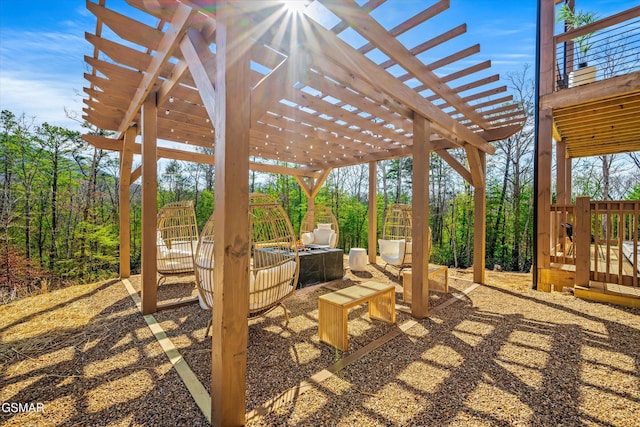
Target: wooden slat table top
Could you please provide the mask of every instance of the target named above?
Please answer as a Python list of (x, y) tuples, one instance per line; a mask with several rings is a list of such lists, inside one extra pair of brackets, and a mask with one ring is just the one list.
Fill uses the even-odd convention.
[(391, 284), (386, 284), (373, 281), (369, 281), (363, 283), (357, 284), (350, 287), (321, 296), (318, 298), (333, 304), (342, 306), (348, 308), (361, 304), (373, 295), (383, 293), (390, 290), (395, 290), (395, 285)]
[[(441, 273), (448, 270), (448, 266), (440, 265), (436, 265), (430, 264), (429, 267), (428, 273), (428, 277), (431, 278), (437, 274)], [(412, 272), (411, 268), (403, 270), (403, 275), (406, 274), (410, 275)]]

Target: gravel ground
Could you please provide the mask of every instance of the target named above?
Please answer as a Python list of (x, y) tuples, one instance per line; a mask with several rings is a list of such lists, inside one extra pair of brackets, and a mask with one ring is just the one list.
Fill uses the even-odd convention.
[[(450, 270), (450, 294), (434, 293), (430, 299), (430, 317), (418, 322), (402, 309), (397, 312), (397, 325), (415, 324), (320, 383), (310, 378), (377, 339), (399, 330), (396, 326), (368, 319), (366, 307), (354, 308), (349, 315), (349, 349), (343, 353), (317, 340), (317, 297), (332, 290), (320, 285), (305, 288), (286, 301), (291, 321), (286, 326), (281, 308), (249, 322), (249, 345), (247, 355), (247, 426), (293, 425), (390, 425), (539, 426), (562, 425), (635, 426), (640, 418), (640, 310), (587, 302), (562, 293), (545, 293), (530, 291), (531, 275), (487, 272), (488, 286), (479, 286), (467, 295), (462, 292), (470, 287), (471, 272)], [(44, 402), (46, 414), (0, 414), (0, 422), (9, 425), (202, 425), (206, 422), (119, 282), (80, 287), (74, 295), (69, 289), (0, 306), (0, 368), (2, 375), (0, 402)], [(210, 313), (192, 305), (156, 313), (156, 317), (203, 385), (210, 391), (210, 338), (204, 335)], [(359, 281), (374, 280), (396, 283), (398, 306), (402, 306), (401, 284), (393, 273), (369, 266), (367, 272), (348, 272), (344, 280), (328, 283), (330, 288), (342, 288)], [(193, 281), (175, 278), (159, 288), (159, 300), (166, 301), (195, 294)], [(257, 415), (265, 403), (302, 383), (307, 382), (303, 393), (294, 394), (270, 413)], [(41, 321), (43, 329), (25, 326)], [(138, 288), (138, 277), (130, 280)]]

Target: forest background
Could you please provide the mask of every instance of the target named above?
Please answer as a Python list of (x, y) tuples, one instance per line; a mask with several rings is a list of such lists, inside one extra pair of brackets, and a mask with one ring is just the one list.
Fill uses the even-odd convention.
[[(80, 132), (40, 122), (35, 117), (4, 110), (0, 121), (0, 303), (31, 293), (66, 285), (117, 277), (119, 264), (118, 196), (119, 159), (117, 153), (95, 149), (83, 141)], [(507, 139), (496, 143), (497, 153), (487, 159), (486, 266), (498, 266), (505, 271), (530, 271), (533, 253), (533, 158), (534, 154), (533, 99), (534, 88), (529, 65), (508, 75), (509, 90), (526, 111), (527, 121), (522, 131)], [(473, 260), (473, 189), (435, 153), (430, 158), (430, 218), (433, 242), (430, 262), (460, 268), (469, 267)], [(316, 199), (316, 204), (329, 206), (338, 219), (340, 229), (338, 246), (348, 252), (351, 247), (368, 247), (368, 164), (332, 170)], [(586, 195), (598, 200), (640, 199), (640, 152), (574, 160), (573, 168), (573, 196)], [(158, 207), (173, 201), (194, 200), (200, 231), (213, 211), (215, 171), (213, 166), (179, 161), (165, 161), (159, 164)], [(393, 203), (411, 203), (411, 178), (412, 158), (378, 161), (377, 198), (378, 234), (388, 206)], [(307, 208), (307, 199), (294, 177), (250, 171), (250, 191), (272, 194), (280, 201), (297, 232)], [(141, 188), (135, 182), (131, 188), (131, 264), (134, 275), (140, 268)], [(108, 135), (83, 123), (86, 133)], [(465, 164), (464, 154), (453, 149), (452, 154)]]

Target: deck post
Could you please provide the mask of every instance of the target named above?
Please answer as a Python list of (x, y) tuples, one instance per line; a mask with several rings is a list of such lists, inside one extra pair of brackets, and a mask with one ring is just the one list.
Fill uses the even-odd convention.
[(431, 130), (429, 121), (416, 113), (413, 122), (413, 158), (412, 181), (412, 293), (411, 314), (419, 320), (428, 316), (429, 282), (428, 274), (429, 252), (429, 175), (430, 167), (429, 163), (432, 146), (430, 139)]
[(142, 218), (141, 259), (141, 310), (144, 315), (156, 312), (157, 308), (157, 256), (156, 249), (157, 209), (157, 92), (151, 92), (142, 105), (142, 201), (141, 214)]
[(576, 257), (575, 264), (576, 269), (575, 282), (575, 286), (589, 287), (590, 277), (591, 237), (591, 223), (590, 198), (586, 196), (576, 198), (574, 237), (574, 245)]
[(559, 205), (567, 205), (566, 194), (566, 168), (565, 155), (566, 145), (565, 141), (558, 141), (556, 144), (556, 165), (557, 169), (556, 178), (556, 203)]
[[(551, 185), (553, 130), (553, 114), (552, 109), (539, 104), (538, 108), (537, 139), (535, 143), (537, 147), (535, 161), (537, 166), (536, 199), (536, 211), (534, 215), (536, 223), (536, 247), (535, 260), (537, 285), (541, 284), (541, 270), (546, 270), (550, 268), (551, 224)], [(540, 10), (539, 35), (539, 75), (538, 96), (542, 97), (553, 92), (555, 76), (554, 68), (555, 60), (554, 30), (555, 22), (555, 2), (551, 0), (540, 0), (539, 4)]]
[(368, 213), (368, 256), (370, 264), (376, 264), (377, 260), (377, 162), (373, 161), (369, 163), (369, 190)]

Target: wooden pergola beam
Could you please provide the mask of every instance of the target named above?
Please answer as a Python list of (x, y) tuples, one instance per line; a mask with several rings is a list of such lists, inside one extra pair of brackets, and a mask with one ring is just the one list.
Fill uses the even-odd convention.
[(152, 59), (148, 69), (145, 71), (144, 76), (137, 89), (134, 97), (131, 101), (128, 109), (117, 131), (117, 139), (121, 139), (125, 130), (129, 127), (135, 116), (139, 111), (142, 104), (152, 89), (163, 67), (168, 61), (182, 37), (186, 32), (188, 28), (189, 19), (192, 13), (192, 8), (183, 5), (179, 5), (176, 10), (169, 29), (164, 34), (156, 52)]
[(311, 195), (312, 198), (315, 198), (324, 183), (328, 177), (332, 169), (328, 168), (323, 171), (322, 172), (321, 174), (315, 181), (312, 188)]
[(282, 61), (279, 65), (268, 74), (255, 86), (251, 92), (251, 124), (256, 122), (270, 109), (268, 108), (283, 97), (293, 92), (293, 84), (298, 81), (304, 80), (304, 76), (308, 71), (310, 60), (304, 53), (303, 55), (291, 56)]
[(468, 162), (472, 180), (471, 181), (472, 185), (477, 188), (482, 188), (485, 184), (485, 179), (484, 170), (482, 166), (482, 160), (480, 154), (480, 150), (474, 147), (470, 146), (465, 146), (465, 150), (467, 155)]
[[(363, 80), (388, 96), (392, 105), (398, 105), (402, 110), (404, 105), (428, 119), (433, 123), (433, 127), (439, 134), (460, 146), (469, 143), (490, 154), (495, 154), (495, 148), (479, 136), (453, 119), (439, 108), (420, 96), (410, 88), (387, 73), (381, 70), (379, 66), (358, 52), (331, 32), (309, 19), (308, 21), (316, 36), (316, 40), (309, 40), (309, 48), (320, 56), (326, 57), (334, 63), (350, 69), (350, 85), (356, 80)], [(321, 44), (333, 46), (333, 49), (322, 49)], [(374, 95), (374, 99), (379, 98)]]
[(448, 164), (466, 181), (473, 186), (473, 180), (471, 172), (468, 170), (455, 158), (446, 150), (437, 150), (436, 153)]
[[(160, 105), (171, 99), (171, 95), (174, 91), (186, 77), (189, 73), (188, 60), (180, 62), (174, 66), (173, 70), (170, 76), (164, 80), (158, 92), (158, 101)], [(208, 20), (205, 25), (201, 33), (203, 39), (208, 40), (214, 36), (216, 25), (214, 20)], [(211, 60), (207, 64), (207, 68), (211, 73), (215, 73), (215, 59), (212, 54)]]
[[(477, 52), (477, 45), (423, 65), (417, 55), (465, 32), (466, 24), (460, 25), (412, 48), (403, 48), (388, 60), (374, 66), (375, 74), (363, 73), (347, 62), (324, 57), (308, 47), (319, 44), (308, 29), (316, 24), (303, 14), (287, 21), (280, 3), (273, 1), (267, 4), (275, 12), (269, 15), (249, 10), (245, 15), (254, 24), (250, 31), (256, 41), (249, 53), (253, 61), (272, 70), (266, 73), (250, 70), (254, 97), (252, 140), (252, 154), (257, 157), (304, 165), (313, 170), (372, 161), (388, 152), (390, 158), (397, 155), (397, 144), (411, 146), (412, 119), (415, 106), (407, 103), (407, 98), (419, 104), (426, 99), (420, 95), (420, 87), (435, 92), (427, 101), (441, 99), (441, 89), (459, 97), (462, 92), (494, 82), (495, 76), (480, 79), (455, 87), (448, 87), (445, 83), (483, 70), (491, 64), (487, 61), (438, 78), (437, 86), (423, 84), (397, 96), (395, 88), (385, 91), (386, 81), (373, 83), (381, 74), (400, 83), (410, 78), (423, 78), (414, 74), (423, 66), (430, 70)], [(86, 36), (98, 50), (113, 59), (113, 63), (99, 60), (97, 54), (86, 60), (94, 72), (86, 78), (101, 91), (93, 90), (84, 110), (86, 119), (105, 129), (116, 130), (129, 110), (130, 101), (140, 89), (142, 76), (149, 74), (157, 55), (152, 55), (166, 38), (162, 28), (173, 20), (180, 7), (186, 5), (199, 12), (189, 19), (188, 27), (201, 34), (201, 45), (210, 46), (217, 25), (215, 11), (203, 9), (201, 2), (165, 0), (160, 8), (152, 8), (144, 0), (131, 0), (130, 5), (159, 18), (161, 22), (154, 28), (96, 4), (87, 6), (98, 18), (124, 40), (143, 47), (143, 51), (102, 39), (99, 34)], [(181, 49), (170, 53), (178, 62), (166, 62), (157, 73), (158, 107), (172, 113), (158, 118), (158, 137), (169, 141), (212, 148), (212, 126), (198, 120), (210, 116), (202, 106), (206, 97), (197, 87)], [(387, 31), (378, 25), (364, 30), (373, 39), (354, 51), (361, 56), (377, 47), (391, 47), (399, 42), (396, 37), (426, 21), (449, 7), (449, 1), (441, 0)], [(430, 116), (431, 130), (456, 146), (481, 143), (484, 136), (470, 118), (461, 113), (441, 111), (452, 120), (444, 124)], [(519, 125), (523, 119), (517, 111), (503, 110), (488, 112), (482, 108), (505, 100), (489, 100), (468, 106), (490, 124), (502, 128), (509, 122)], [(346, 7), (367, 22), (375, 22), (369, 11), (383, 3), (375, 0), (359, 6), (353, 1)], [(290, 76), (283, 60), (288, 63), (300, 56), (313, 58), (313, 65), (304, 64), (300, 67), (299, 80)], [(379, 71), (394, 65), (411, 65), (405, 76), (395, 77)], [(308, 138), (317, 138), (320, 143), (306, 146), (294, 128), (315, 128)], [(216, 67), (214, 54), (209, 52), (201, 67), (211, 76)], [(271, 121), (280, 119), (281, 126), (255, 122), (258, 104), (263, 117)], [(465, 102), (496, 93), (504, 88), (496, 88), (463, 98)], [(330, 32), (334, 37), (351, 24), (342, 20)], [(296, 21), (290, 28), (275, 32), (267, 31), (273, 26)], [(294, 86), (294, 79), (307, 84), (310, 91)], [(446, 102), (432, 107), (442, 110), (451, 103)], [(325, 97), (309, 95), (319, 89)], [(109, 78), (96, 77), (96, 70)], [(169, 97), (175, 97), (176, 103), (168, 103)], [(325, 137), (326, 149), (319, 148)], [(139, 114), (135, 114), (134, 121), (140, 121)], [(304, 80), (304, 73), (312, 77)], [(266, 133), (266, 128), (277, 129)]]
[(331, 172), (332, 168), (328, 168), (322, 171), (321, 171), (319, 175), (312, 177), (295, 176), (295, 178), (301, 187), (306, 196), (309, 200), (313, 200), (318, 193)]
[[(166, 147), (157, 147), (157, 154), (158, 158), (162, 158), (206, 164), (214, 164), (215, 160), (215, 156), (204, 153), (183, 150)], [(293, 176), (318, 177), (320, 173), (316, 170), (301, 168), (292, 168), (284, 166), (254, 162), (250, 162), (250, 168), (257, 171), (269, 173), (281, 174)], [(100, 149), (120, 152), (122, 149), (122, 143), (115, 139), (86, 134), (82, 136), (84, 140), (95, 147)], [(142, 147), (140, 143), (133, 144), (133, 153), (140, 155), (142, 151)]]

